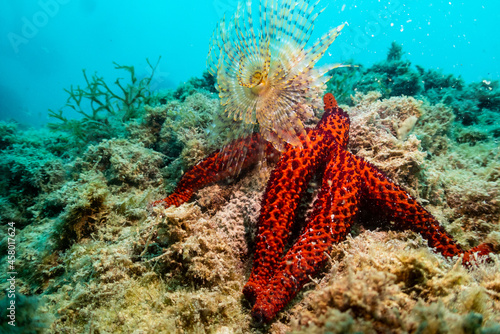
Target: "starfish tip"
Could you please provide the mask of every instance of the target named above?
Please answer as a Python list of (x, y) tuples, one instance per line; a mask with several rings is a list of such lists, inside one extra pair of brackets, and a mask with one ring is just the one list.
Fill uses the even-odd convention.
[(324, 95), (324, 99), (323, 97), (325, 109), (329, 108), (333, 108), (338, 107), (338, 104), (333, 94), (332, 93), (328, 93)]

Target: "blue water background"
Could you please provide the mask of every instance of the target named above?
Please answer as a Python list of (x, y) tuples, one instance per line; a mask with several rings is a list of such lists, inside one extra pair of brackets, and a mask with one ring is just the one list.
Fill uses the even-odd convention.
[[(83, 84), (82, 69), (87, 69), (88, 73), (96, 72), (111, 82), (124, 73), (113, 70), (113, 61), (125, 65), (134, 65), (140, 77), (149, 74), (146, 58), (155, 61), (161, 55), (162, 59), (153, 84), (154, 89), (173, 88), (193, 76), (200, 76), (205, 69), (209, 39), (216, 24), (226, 11), (231, 13), (236, 7), (237, 0), (151, 0), (147, 1), (107, 0), (0, 0), (0, 120), (13, 119), (28, 125), (40, 125), (49, 121), (47, 109), (58, 109), (65, 103), (67, 95), (62, 89), (77, 84)], [(322, 0), (319, 7), (327, 7), (316, 21), (312, 42), (329, 29), (347, 21), (349, 24), (321, 62), (341, 62), (352, 58), (357, 62), (368, 66), (384, 58), (391, 41), (402, 43), (407, 57), (412, 63), (458, 75), (469, 81), (500, 79), (500, 43), (498, 23), (500, 19), (500, 0), (437, 1), (427, 2), (422, 1), (384, 0), (334, 1)]]

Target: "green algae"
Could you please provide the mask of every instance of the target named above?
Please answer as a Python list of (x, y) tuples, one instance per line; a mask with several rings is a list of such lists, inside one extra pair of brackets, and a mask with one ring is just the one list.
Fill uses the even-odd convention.
[(203, 91), (211, 93), (217, 93), (216, 86), (216, 82), (215, 77), (211, 75), (208, 71), (204, 71), (201, 78), (195, 77), (191, 78), (186, 82), (179, 85), (177, 89), (173, 92), (172, 96), (173, 98), (182, 102), (188, 97), (193, 94), (197, 92)]
[[(116, 136), (124, 136), (124, 123), (141, 116), (144, 105), (153, 103), (155, 96), (149, 87), (161, 57), (154, 66), (147, 60), (148, 65), (151, 69), (151, 75), (140, 80), (136, 77), (134, 66), (125, 66), (114, 63), (115, 69), (125, 71), (129, 76), (129, 83), (123, 84), (120, 78), (116, 79), (113, 86), (96, 74), (89, 77), (85, 70), (82, 71), (86, 86), (82, 87), (78, 86), (65, 89), (69, 96), (64, 107), (56, 111), (49, 109), (49, 116), (56, 120), (56, 123), (49, 123), (48, 127), (53, 130), (68, 132), (78, 145), (83, 146)], [(67, 118), (64, 114), (65, 109), (71, 109), (82, 117), (77, 120)]]
[(8, 324), (9, 318), (7, 318), (9, 302), (11, 299), (6, 297), (0, 300), (0, 316), (3, 320), (0, 329), (4, 333), (34, 334), (43, 333), (47, 331), (53, 319), (47, 314), (40, 311), (42, 307), (39, 296), (25, 296), (16, 292), (15, 296), (16, 308), (16, 326), (12, 326)]
[(359, 92), (366, 94), (371, 91), (376, 91), (380, 93), (382, 98), (386, 98), (403, 95), (415, 97), (428, 102), (432, 105), (443, 104), (450, 108), (455, 116), (453, 121), (457, 123), (452, 136), (458, 141), (472, 145), (482, 141), (492, 141), (500, 136), (500, 126), (498, 113), (500, 112), (500, 85), (499, 81), (484, 80), (467, 84), (461, 77), (445, 74), (441, 70), (425, 69), (420, 66), (413, 66), (410, 61), (404, 58), (404, 53), (401, 46), (394, 42), (389, 49), (386, 60), (379, 62), (368, 68), (361, 66), (353, 66), (331, 71), (332, 78), (327, 84), (327, 91), (339, 96), (339, 103), (353, 106), (355, 102), (355, 95)]
[(10, 122), (0, 121), (0, 150), (3, 150), (11, 145), (15, 140), (15, 133), (17, 129), (17, 124)]

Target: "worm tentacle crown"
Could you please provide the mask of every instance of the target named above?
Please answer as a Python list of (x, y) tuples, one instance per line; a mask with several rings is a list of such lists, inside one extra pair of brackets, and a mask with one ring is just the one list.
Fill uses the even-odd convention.
[(312, 107), (321, 107), (321, 97), (329, 77), (324, 74), (341, 64), (332, 64), (318, 68), (314, 67), (339, 34), (345, 24), (339, 26), (330, 30), (311, 46), (306, 48), (314, 27), (314, 21), (322, 11), (317, 9), (319, 1), (301, 0), (297, 1), (287, 0), (259, 1), (259, 24), (254, 26), (251, 0), (247, 0), (245, 4), (240, 3), (235, 13), (229, 19), (223, 18), (215, 30), (211, 40), (207, 63), (210, 73), (217, 77), (217, 87), (222, 104), (228, 117), (250, 124), (258, 123), (263, 136), (282, 152), (286, 143), (293, 145), (301, 145), (300, 137), (305, 135), (303, 121), (312, 115)]

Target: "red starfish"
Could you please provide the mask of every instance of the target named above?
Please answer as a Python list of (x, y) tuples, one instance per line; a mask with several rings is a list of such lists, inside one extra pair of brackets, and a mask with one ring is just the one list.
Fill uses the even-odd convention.
[[(332, 245), (344, 240), (361, 205), (366, 203), (374, 207), (400, 228), (409, 229), (419, 233), (428, 241), (428, 245), (448, 257), (463, 254), (463, 263), (468, 264), (472, 254), (486, 255), (492, 251), (492, 244), (482, 244), (467, 251), (462, 250), (432, 215), (399, 186), (392, 182), (374, 166), (346, 150), (349, 137), (349, 117), (337, 104), (331, 93), (324, 96), (325, 112), (321, 120), (314, 129), (310, 129), (301, 137), (302, 147), (287, 146), (271, 175), (262, 202), (252, 272), (243, 292), (247, 299), (254, 303), (252, 314), (258, 321), (270, 321), (297, 293), (324, 264)], [(218, 150), (186, 172), (172, 195), (152, 204), (179, 205), (188, 200), (196, 190), (210, 183), (218, 181), (232, 174), (229, 157)], [(299, 201), (313, 175), (319, 172), (324, 176), (318, 197), (313, 204), (313, 210), (301, 235), (284, 256), (284, 249), (288, 242)], [(242, 168), (246, 168), (257, 161), (258, 150), (263, 141), (258, 133), (250, 137), (251, 142)], [(232, 150), (243, 150), (244, 139), (232, 143)], [(269, 156), (276, 153), (268, 143), (266, 151)]]

